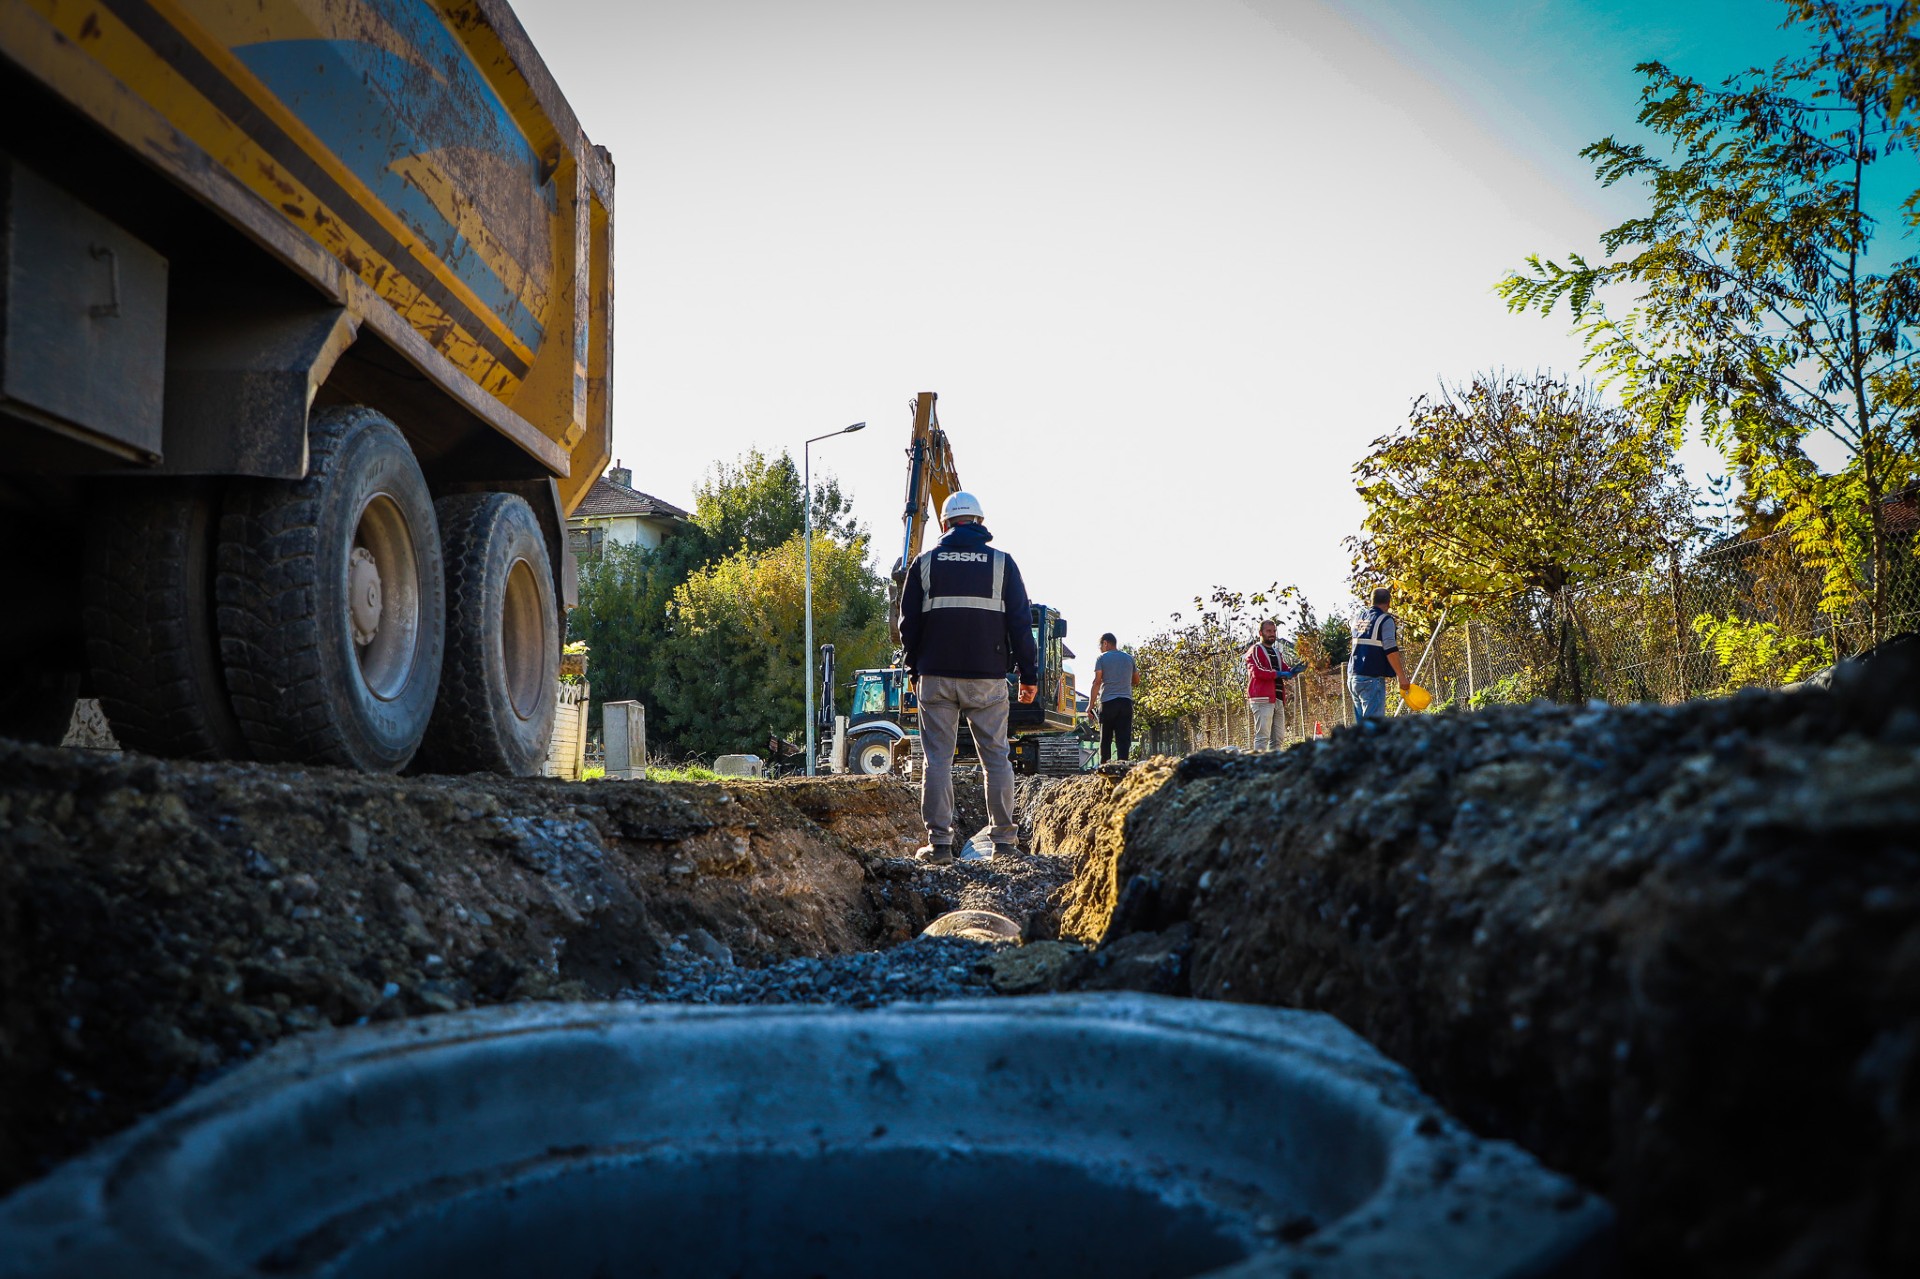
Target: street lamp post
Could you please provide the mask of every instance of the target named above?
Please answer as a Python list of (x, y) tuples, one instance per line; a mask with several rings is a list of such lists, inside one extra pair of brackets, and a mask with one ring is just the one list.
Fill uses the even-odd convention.
[(807, 440), (803, 446), (803, 543), (805, 611), (803, 665), (805, 669), (805, 699), (806, 777), (816, 776), (817, 729), (815, 723), (813, 666), (814, 657), (811, 567), (811, 510), (810, 447), (812, 443), (863, 429), (867, 423), (862, 420), (837, 431)]

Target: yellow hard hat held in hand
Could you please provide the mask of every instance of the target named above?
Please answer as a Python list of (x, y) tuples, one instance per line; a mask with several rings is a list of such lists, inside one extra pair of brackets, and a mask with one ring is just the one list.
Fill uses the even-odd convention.
[(1431, 693), (1425, 688), (1417, 684), (1410, 684), (1402, 693), (1403, 701), (1410, 710), (1417, 712), (1425, 710), (1431, 703), (1432, 699)]

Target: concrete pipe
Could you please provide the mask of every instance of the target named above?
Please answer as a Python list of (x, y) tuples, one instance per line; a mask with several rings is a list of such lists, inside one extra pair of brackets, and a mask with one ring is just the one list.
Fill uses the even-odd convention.
[(0, 1274), (48, 1276), (578, 1276), (1087, 1274), (1103, 1276), (1466, 1277), (1604, 1274), (1611, 1210), (1508, 1145), (1473, 1138), (1414, 1089), (1409, 1077), (1332, 1019), (1316, 1014), (1125, 994), (855, 1009), (604, 1006), (503, 1007), (294, 1040), (0, 1204)]

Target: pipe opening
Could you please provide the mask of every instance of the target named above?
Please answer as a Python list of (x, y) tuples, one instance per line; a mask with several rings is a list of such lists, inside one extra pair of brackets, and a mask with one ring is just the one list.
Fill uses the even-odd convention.
[(356, 1279), (407, 1279), (433, 1272), (483, 1279), (534, 1274), (602, 1279), (687, 1279), (718, 1274), (744, 1279), (918, 1275), (930, 1279), (975, 1279), (984, 1274), (1100, 1274), (1111, 1279), (1179, 1279), (1219, 1269), (1250, 1254), (1231, 1224), (1203, 1204), (1175, 1202), (1099, 1169), (1038, 1155), (893, 1148), (824, 1152), (720, 1152), (679, 1157), (556, 1158), (512, 1181), (427, 1203), (369, 1235), (345, 1221), (261, 1261), (261, 1270)]

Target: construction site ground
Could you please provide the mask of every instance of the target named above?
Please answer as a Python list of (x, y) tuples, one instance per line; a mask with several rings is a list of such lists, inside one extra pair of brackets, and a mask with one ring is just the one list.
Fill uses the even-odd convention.
[[(521, 1000), (823, 1001), (852, 1004), (1110, 987), (1327, 1010), (1412, 1070), (1426, 1088), (1477, 1131), (1510, 1139), (1610, 1198), (1621, 1214), (1623, 1273), (1787, 1276), (1908, 1274), (1920, 1268), (1920, 663), (1909, 652), (1840, 672), (1831, 691), (1747, 695), (1671, 708), (1528, 708), (1395, 719), (1273, 755), (1209, 753), (1020, 784), (1021, 853), (932, 871), (910, 858), (922, 835), (912, 788), (881, 778), (671, 784), (364, 777), (326, 770), (166, 763), (124, 754), (0, 744), (0, 1184), (17, 1186), (285, 1037), (313, 1028)], [(921, 937), (929, 922), (958, 909), (1008, 917), (1022, 941), (984, 929)], [(975, 774), (958, 779), (963, 830), (985, 825)]]

